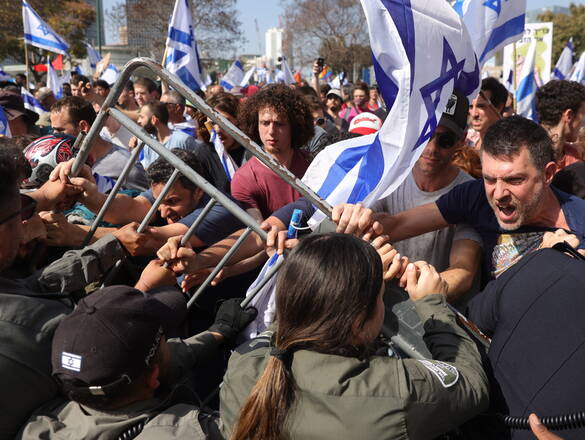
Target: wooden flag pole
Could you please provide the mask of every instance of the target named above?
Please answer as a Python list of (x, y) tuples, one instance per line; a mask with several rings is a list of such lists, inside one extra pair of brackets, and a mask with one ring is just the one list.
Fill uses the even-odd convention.
[(27, 92), (30, 91), (29, 76), (29, 68), (28, 51), (26, 41), (23, 40), (24, 45), (25, 57), (25, 72), (26, 84)]
[[(161, 79), (161, 90), (162, 94), (163, 94), (169, 91), (169, 87), (167, 83)], [(165, 48), (162, 59), (161, 64), (164, 68), (165, 66), (165, 62), (167, 55), (168, 51), (168, 47), (165, 43)]]

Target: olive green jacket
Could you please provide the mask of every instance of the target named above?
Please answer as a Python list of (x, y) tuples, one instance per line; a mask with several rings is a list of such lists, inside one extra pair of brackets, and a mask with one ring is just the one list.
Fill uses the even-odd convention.
[[(358, 439), (362, 440), (399, 439), (431, 439), (450, 430), (488, 407), (488, 382), (481, 364), (480, 356), (473, 341), (456, 323), (454, 313), (447, 308), (443, 295), (431, 295), (415, 303), (418, 314), (425, 324), (425, 341), (435, 360), (423, 361), (376, 356), (364, 360), (303, 350), (295, 352), (291, 367), (297, 386), (295, 405), (288, 415), (285, 429), (292, 439)], [(270, 346), (258, 338), (237, 349), (231, 357), (221, 390), (221, 415), (225, 437), (229, 438), (239, 412), (255, 383), (263, 372), (270, 355)]]

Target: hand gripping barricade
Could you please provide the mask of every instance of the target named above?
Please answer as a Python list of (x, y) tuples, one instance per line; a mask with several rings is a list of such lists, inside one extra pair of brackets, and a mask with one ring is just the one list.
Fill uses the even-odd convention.
[[(84, 241), (84, 245), (88, 244), (114, 198), (124, 182), (145, 145), (151, 148), (174, 167), (175, 171), (137, 229), (140, 234), (147, 227), (162, 201), (180, 174), (191, 180), (209, 196), (210, 200), (182, 239), (182, 244), (187, 242), (197, 227), (215, 204), (219, 202), (246, 226), (246, 230), (239, 238), (189, 300), (188, 308), (194, 303), (245, 240), (252, 231), (266, 241), (266, 234), (255, 219), (178, 158), (169, 150), (156, 140), (150, 137), (140, 126), (114, 107), (125, 84), (137, 68), (147, 68), (193, 104), (200, 111), (217, 124), (265, 165), (305, 197), (328, 217), (331, 218), (332, 208), (291, 172), (279, 164), (260, 147), (230, 122), (211, 108), (176, 76), (170, 73), (159, 64), (148, 58), (135, 58), (126, 64), (108, 95), (87, 135), (81, 141), (80, 149), (72, 169), (72, 175), (75, 176), (88, 157), (90, 146), (101, 130), (108, 116), (116, 120), (138, 138), (141, 142), (132, 152), (128, 161), (114, 187), (96, 217)], [(430, 356), (422, 340), (421, 326), (408, 334), (407, 338), (385, 326), (384, 333), (403, 353), (413, 358), (423, 359)], [(253, 298), (276, 273), (284, 260), (279, 258), (279, 262), (270, 269), (263, 280), (259, 283), (242, 303), (242, 307), (246, 307)], [(412, 308), (403, 312), (411, 323), (416, 314)], [(399, 321), (405, 321), (399, 314)], [(408, 325), (411, 329), (416, 327)]]

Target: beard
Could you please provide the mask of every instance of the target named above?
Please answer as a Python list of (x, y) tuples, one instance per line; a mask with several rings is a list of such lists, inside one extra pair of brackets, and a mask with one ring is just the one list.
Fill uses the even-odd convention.
[(149, 121), (148, 123), (143, 126), (144, 130), (148, 133), (152, 135), (157, 135), (157, 131), (156, 126)]
[[(527, 201), (521, 203), (518, 199), (511, 195), (499, 201), (489, 199), (489, 203), (496, 217), (499, 226), (504, 230), (509, 231), (513, 231), (523, 226), (528, 225), (538, 212), (543, 195), (543, 187), (539, 190), (535, 190)], [(502, 219), (501, 215), (508, 217), (513, 216), (512, 218)]]

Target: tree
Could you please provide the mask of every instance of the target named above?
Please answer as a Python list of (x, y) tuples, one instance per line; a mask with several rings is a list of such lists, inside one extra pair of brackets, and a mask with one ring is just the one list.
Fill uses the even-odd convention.
[(359, 1), (354, 0), (284, 0), (284, 15), (287, 34), (293, 36), (293, 42), (288, 42), (289, 58), (293, 52), (297, 54), (295, 66), (300, 67), (308, 64), (319, 55), (326, 58), (326, 64), (337, 71), (343, 71), (351, 76), (354, 66), (358, 68), (371, 65), (371, 56), (366, 18)]
[(573, 37), (574, 52), (578, 58), (585, 49), (585, 5), (570, 4), (569, 9), (569, 14), (555, 13), (548, 11), (538, 15), (538, 20), (542, 22), (553, 22), (553, 46), (552, 63), (556, 63), (561, 52), (568, 42), (569, 38)]
[[(86, 57), (86, 50), (84, 44), (87, 29), (93, 22), (95, 18), (95, 9), (84, 1), (52, 0), (28, 0), (31, 6), (70, 46), (70, 54), (75, 57)], [(24, 63), (22, 8), (21, 2), (13, 0), (0, 0), (0, 59), (11, 57)], [(46, 52), (29, 47), (31, 56), (39, 59)]]
[[(193, 18), (193, 25), (199, 51), (202, 57), (208, 57), (236, 50), (240, 44), (245, 41), (240, 27), (242, 23), (237, 19), (236, 0), (197, 0), (191, 2)], [(152, 56), (161, 61), (168, 31), (169, 20), (173, 11), (175, 0), (129, 0), (124, 4), (119, 4), (108, 14), (111, 20), (115, 21), (119, 26), (128, 25), (129, 41), (132, 35), (139, 35), (138, 41), (145, 41), (136, 48), (141, 52)]]

